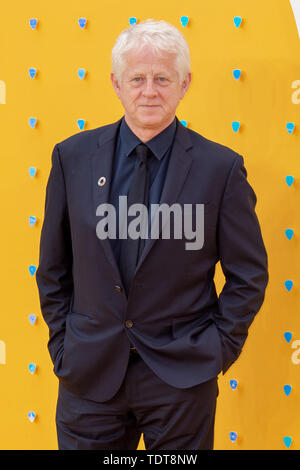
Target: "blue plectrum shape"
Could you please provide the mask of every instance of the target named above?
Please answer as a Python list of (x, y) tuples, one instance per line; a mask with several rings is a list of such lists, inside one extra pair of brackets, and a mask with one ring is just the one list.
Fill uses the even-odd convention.
[(292, 185), (294, 181), (294, 177), (291, 175), (287, 175), (285, 179), (286, 179), (286, 184), (287, 182), (288, 186), (291, 186)]
[(29, 74), (32, 79), (36, 76), (37, 69), (32, 67), (33, 68), (29, 68)]
[(284, 284), (285, 284), (286, 289), (289, 291), (291, 291), (291, 290), (293, 286), (293, 281), (291, 280), (286, 280)]
[(290, 122), (286, 124), (286, 127), (289, 134), (291, 134), (293, 131), (295, 127), (295, 124), (291, 122)]
[(186, 120), (182, 120), (180, 121), (183, 126), (186, 127), (187, 127), (187, 123), (188, 124)]
[(284, 332), (284, 337), (287, 342), (287, 343), (291, 343), (290, 342), (292, 338), (292, 333), (288, 331)]
[(78, 21), (80, 28), (81, 28), (83, 29), (86, 25), (87, 21), (86, 18), (82, 18), (84, 17), (80, 18), (79, 17)]
[(236, 432), (230, 432), (229, 435), (230, 440), (233, 442), (234, 442), (236, 441), (238, 436)]
[(32, 117), (30, 118), (29, 119), (29, 124), (31, 128), (34, 128), (36, 124), (37, 120), (36, 118)]
[(291, 385), (284, 385), (283, 390), (284, 388), (284, 394), (285, 392), (286, 396), (289, 396), (291, 392), (292, 388)]
[(29, 370), (31, 374), (34, 374), (36, 370), (36, 364), (32, 363), (30, 363), (28, 367), (29, 367)]
[(129, 20), (129, 24), (132, 25), (137, 23), (137, 18), (133, 17), (130, 17)]
[(30, 321), (31, 325), (34, 325), (36, 321), (36, 315), (32, 314), (30, 314), (28, 318), (29, 318), (29, 323)]
[(241, 26), (242, 18), (238, 16), (237, 16), (233, 18), (234, 23), (237, 28), (239, 28), (240, 24)]
[(35, 412), (31, 411), (29, 412), (28, 413), (28, 417), (31, 423), (32, 422), (35, 420), (36, 416)]
[(81, 119), (78, 119), (77, 122), (77, 124), (80, 130), (82, 130), (84, 128), (85, 124), (85, 120)]
[(230, 379), (230, 386), (232, 390), (235, 390), (237, 387), (238, 383), (236, 379), (232, 379), (231, 381)]
[(32, 276), (34, 275), (36, 270), (36, 266), (32, 265), (29, 266), (29, 271)]
[(29, 216), (29, 222), (30, 226), (34, 226), (36, 222), (36, 220), (37, 220), (35, 216)]
[(286, 447), (289, 448), (292, 442), (292, 438), (289, 436), (285, 436), (283, 439), (283, 441)]
[(291, 240), (294, 234), (294, 230), (292, 229), (286, 229), (285, 231), (286, 237), (290, 240)]
[(187, 26), (187, 25), (189, 21), (189, 17), (185, 16), (181, 16), (180, 20), (183, 27)]
[(79, 70), (78, 68), (78, 75), (81, 80), (85, 77), (86, 72), (85, 69), (80, 68)]
[(232, 123), (232, 127), (234, 131), (235, 132), (237, 132), (238, 131), (240, 127), (240, 123), (237, 121), (233, 121)]
[(35, 175), (37, 170), (36, 167), (29, 167), (29, 172), (31, 178), (32, 176), (32, 179)]
[(35, 18), (31, 18), (29, 21), (29, 23), (32, 29), (35, 29), (37, 25), (37, 19)]
[(240, 78), (241, 74), (241, 70), (240, 69), (236, 69), (234, 70), (233, 71), (233, 75), (236, 80), (238, 80)]

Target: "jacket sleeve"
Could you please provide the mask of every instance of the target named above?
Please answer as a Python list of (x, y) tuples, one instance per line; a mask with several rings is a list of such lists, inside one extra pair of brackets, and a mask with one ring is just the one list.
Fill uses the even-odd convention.
[(237, 154), (226, 183), (219, 215), (218, 232), (219, 260), (226, 280), (218, 300), (218, 312), (215, 317), (215, 322), (220, 334), (223, 352), (223, 375), (240, 354), (248, 333), (249, 328), (263, 302), (268, 281), (268, 259), (255, 209), (257, 198), (247, 179), (247, 172), (244, 166), (244, 158)]
[(42, 228), (40, 241), (39, 264), (36, 274), (36, 280), (38, 288), (42, 315), (49, 329), (49, 337), (48, 348), (54, 366), (58, 355), (62, 355), (64, 338), (66, 316), (69, 310), (73, 291), (72, 264), (72, 254), (71, 237), (68, 213), (64, 178), (59, 151), (58, 144), (56, 144), (52, 153), (52, 165), (46, 188), (44, 219)]

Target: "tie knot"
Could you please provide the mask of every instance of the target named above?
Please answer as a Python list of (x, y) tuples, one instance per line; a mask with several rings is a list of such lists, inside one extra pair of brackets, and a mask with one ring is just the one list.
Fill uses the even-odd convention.
[(150, 154), (150, 150), (148, 146), (142, 143), (136, 146), (136, 152), (139, 159), (142, 163), (146, 164), (147, 160), (147, 158)]

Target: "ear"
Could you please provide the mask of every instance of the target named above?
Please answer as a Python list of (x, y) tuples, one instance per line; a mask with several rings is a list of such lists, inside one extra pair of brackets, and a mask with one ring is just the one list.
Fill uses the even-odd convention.
[(111, 81), (114, 89), (118, 97), (119, 99), (120, 97), (120, 88), (117, 80), (114, 73), (112, 72), (110, 76)]
[(181, 88), (181, 99), (183, 98), (187, 91), (190, 85), (192, 76), (191, 77), (191, 72), (189, 72), (186, 77), (182, 83)]

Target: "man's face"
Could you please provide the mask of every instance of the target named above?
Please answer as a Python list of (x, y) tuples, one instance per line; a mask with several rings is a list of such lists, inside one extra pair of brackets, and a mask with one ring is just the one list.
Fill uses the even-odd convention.
[(112, 72), (111, 79), (114, 88), (124, 107), (126, 121), (132, 128), (139, 129), (149, 129), (158, 130), (163, 129), (169, 125), (174, 119), (177, 107), (180, 101), (184, 96), (189, 86), (191, 79), (191, 74), (188, 74), (182, 85), (179, 84), (177, 71), (175, 69), (175, 54), (164, 52), (162, 58), (154, 54), (147, 45), (141, 51), (131, 50), (125, 54), (126, 64), (120, 85)]

